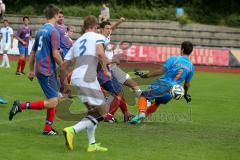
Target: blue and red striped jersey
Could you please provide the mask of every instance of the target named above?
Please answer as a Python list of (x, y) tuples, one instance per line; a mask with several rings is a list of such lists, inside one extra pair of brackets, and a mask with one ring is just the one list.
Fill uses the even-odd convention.
[(56, 68), (56, 64), (54, 59), (53, 56), (53, 50), (55, 49), (59, 49), (59, 42), (60, 40), (59, 35), (53, 24), (47, 23), (46, 23), (39, 29), (36, 35), (35, 41), (32, 49), (36, 54), (35, 60), (36, 64), (36, 75), (43, 75), (48, 76), (54, 72)]

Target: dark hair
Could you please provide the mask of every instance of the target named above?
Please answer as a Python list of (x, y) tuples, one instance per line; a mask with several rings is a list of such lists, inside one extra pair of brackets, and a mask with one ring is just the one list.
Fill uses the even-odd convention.
[(59, 13), (59, 8), (52, 4), (48, 5), (44, 10), (44, 14), (47, 19), (52, 19), (55, 15)]
[(29, 20), (29, 17), (28, 16), (24, 16), (23, 18), (23, 22), (26, 18), (27, 19)]
[(63, 14), (65, 13), (61, 10), (60, 12), (59, 10), (59, 14), (65, 15)]
[(96, 25), (98, 24), (97, 19), (95, 16), (91, 15), (84, 18), (83, 26), (83, 29), (84, 31), (90, 28), (92, 28)]
[(190, 55), (192, 53), (193, 49), (193, 44), (192, 43), (188, 41), (184, 41), (181, 45), (181, 49), (183, 53), (183, 54)]
[(100, 23), (100, 28), (105, 28), (106, 25), (110, 25), (112, 24), (108, 21), (104, 21)]

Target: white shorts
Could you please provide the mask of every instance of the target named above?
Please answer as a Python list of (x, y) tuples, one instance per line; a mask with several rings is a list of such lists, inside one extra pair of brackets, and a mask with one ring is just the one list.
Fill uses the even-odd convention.
[(129, 74), (128, 74), (125, 72), (115, 64), (114, 64), (110, 66), (111, 72), (112, 70), (113, 75), (118, 81), (119, 83), (124, 84), (126, 80), (130, 78)]
[(80, 68), (74, 70), (73, 73), (71, 80), (72, 85), (77, 87), (77, 90), (79, 97), (83, 103), (88, 103), (89, 105), (96, 106), (104, 105), (105, 103), (105, 98), (103, 94), (99, 83), (96, 76), (94, 81), (89, 83), (84, 80), (84, 76), (86, 71), (86, 67), (81, 67), (81, 69), (78, 69)]
[(10, 48), (10, 44), (12, 43), (8, 42), (10, 43), (6, 43), (2, 42), (1, 45), (1, 50), (4, 51), (8, 51)]

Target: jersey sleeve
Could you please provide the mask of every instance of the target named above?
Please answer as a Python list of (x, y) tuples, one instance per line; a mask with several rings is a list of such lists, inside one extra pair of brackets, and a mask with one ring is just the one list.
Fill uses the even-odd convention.
[(96, 37), (96, 45), (99, 44), (104, 44), (105, 42), (105, 37), (102, 35), (98, 34)]
[(162, 68), (163, 68), (164, 73), (168, 71), (172, 65), (173, 65), (177, 58), (176, 56), (173, 56), (169, 58), (165, 63)]
[(74, 51), (73, 47), (71, 47), (64, 58), (64, 60), (72, 60), (74, 57)]
[(58, 51), (59, 47), (59, 39), (60, 41), (59, 36), (56, 30), (53, 30), (51, 34), (51, 41), (52, 51), (55, 49), (57, 49)]

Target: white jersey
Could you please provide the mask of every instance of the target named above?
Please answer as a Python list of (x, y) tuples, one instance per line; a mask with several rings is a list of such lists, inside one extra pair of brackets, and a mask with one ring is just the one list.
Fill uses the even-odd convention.
[(113, 50), (110, 39), (110, 35), (107, 37), (105, 37), (105, 44), (104, 42), (105, 49), (105, 53), (106, 57), (110, 60), (112, 60), (114, 55)]
[(9, 26), (1, 28), (0, 33), (2, 37), (2, 43), (6, 44), (11, 42), (11, 35), (13, 35), (13, 29), (10, 27)]
[(104, 103), (105, 101), (104, 96), (102, 93), (100, 85), (97, 79), (97, 72), (98, 60), (96, 50), (98, 44), (104, 44), (105, 40), (104, 36), (101, 35), (93, 32), (88, 32), (84, 34), (83, 34), (72, 46), (67, 54), (64, 59), (67, 60), (71, 60), (75, 59), (76, 61), (76, 65), (71, 77), (71, 81), (73, 85), (78, 87), (79, 91), (79, 97), (81, 98), (82, 102), (87, 102), (92, 105), (100, 105)]

